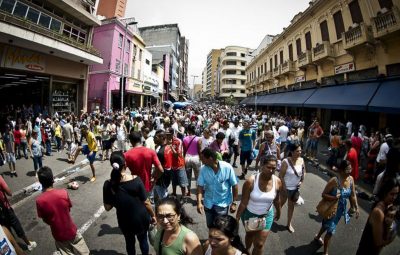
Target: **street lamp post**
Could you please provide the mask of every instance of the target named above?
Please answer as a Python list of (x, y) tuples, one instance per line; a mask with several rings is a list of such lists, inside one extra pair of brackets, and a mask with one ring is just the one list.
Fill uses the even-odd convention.
[[(129, 22), (128, 23), (126, 18), (125, 21), (125, 28), (123, 40), (122, 53), (122, 61), (121, 59), (122, 67), (122, 71), (120, 79), (120, 87), (121, 107), (121, 112), (123, 112), (124, 106), (124, 92), (126, 85), (125, 66), (125, 54), (126, 48), (125, 50), (127, 38), (128, 25), (135, 25), (139, 22), (134, 21), (134, 20), (132, 17), (133, 21)], [(129, 64), (128, 67), (129, 69)]]

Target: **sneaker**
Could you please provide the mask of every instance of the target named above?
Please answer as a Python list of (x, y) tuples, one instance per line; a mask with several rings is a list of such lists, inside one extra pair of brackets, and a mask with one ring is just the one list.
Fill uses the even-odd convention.
[(30, 241), (30, 245), (27, 246), (28, 250), (31, 251), (35, 248), (37, 247), (37, 243), (34, 241)]
[(96, 177), (92, 177), (90, 180), (90, 182), (94, 182), (96, 179)]

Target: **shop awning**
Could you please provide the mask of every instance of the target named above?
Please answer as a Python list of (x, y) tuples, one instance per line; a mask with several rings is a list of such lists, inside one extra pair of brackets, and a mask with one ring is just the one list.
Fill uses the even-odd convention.
[(350, 110), (357, 110), (362, 111), (367, 110), (367, 106), (378, 87), (379, 82), (371, 82), (369, 83), (360, 83), (344, 85), (337, 86), (323, 87), (316, 90), (304, 103), (304, 107), (315, 108), (335, 109)]
[(281, 98), (281, 93), (276, 93), (278, 94), (270, 94), (258, 97), (260, 98), (258, 99), (257, 100), (257, 104), (260, 105), (265, 106), (269, 106), (274, 105), (276, 101), (277, 101), (280, 96)]
[(396, 113), (400, 113), (400, 102), (399, 98), (400, 92), (400, 80), (393, 80), (391, 81), (386, 81), (381, 84), (378, 89), (375, 95), (372, 99), (368, 106), (369, 111), (377, 112)]
[(276, 94), (272, 103), (273, 105), (280, 106), (298, 107), (302, 107), (305, 101), (314, 93), (316, 89), (307, 89), (305, 90), (292, 91), (288, 92), (280, 93)]

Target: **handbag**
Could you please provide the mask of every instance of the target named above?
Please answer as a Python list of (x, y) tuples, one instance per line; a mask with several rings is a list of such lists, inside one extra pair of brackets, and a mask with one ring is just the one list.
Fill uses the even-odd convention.
[[(249, 218), (249, 219), (244, 221), (244, 225), (246, 233), (247, 232), (252, 232), (264, 230), (266, 226), (266, 222), (265, 215), (260, 216), (262, 217), (255, 217)], [(267, 211), (269, 211), (273, 204), (273, 202), (272, 201)]]
[(329, 219), (333, 218), (336, 214), (338, 206), (338, 199), (334, 200), (327, 200), (326, 198), (322, 198), (322, 199), (318, 204), (316, 208), (317, 213), (323, 217), (323, 219)]

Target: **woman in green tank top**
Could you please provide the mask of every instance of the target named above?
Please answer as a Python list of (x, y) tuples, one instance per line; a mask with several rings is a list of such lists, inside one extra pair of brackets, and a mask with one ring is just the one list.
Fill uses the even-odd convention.
[(191, 230), (184, 226), (186, 224), (193, 224), (193, 219), (187, 216), (179, 201), (173, 198), (164, 198), (157, 207), (156, 211), (159, 228), (155, 237), (154, 246), (157, 255), (202, 255), (203, 253), (201, 245), (198, 236)]

